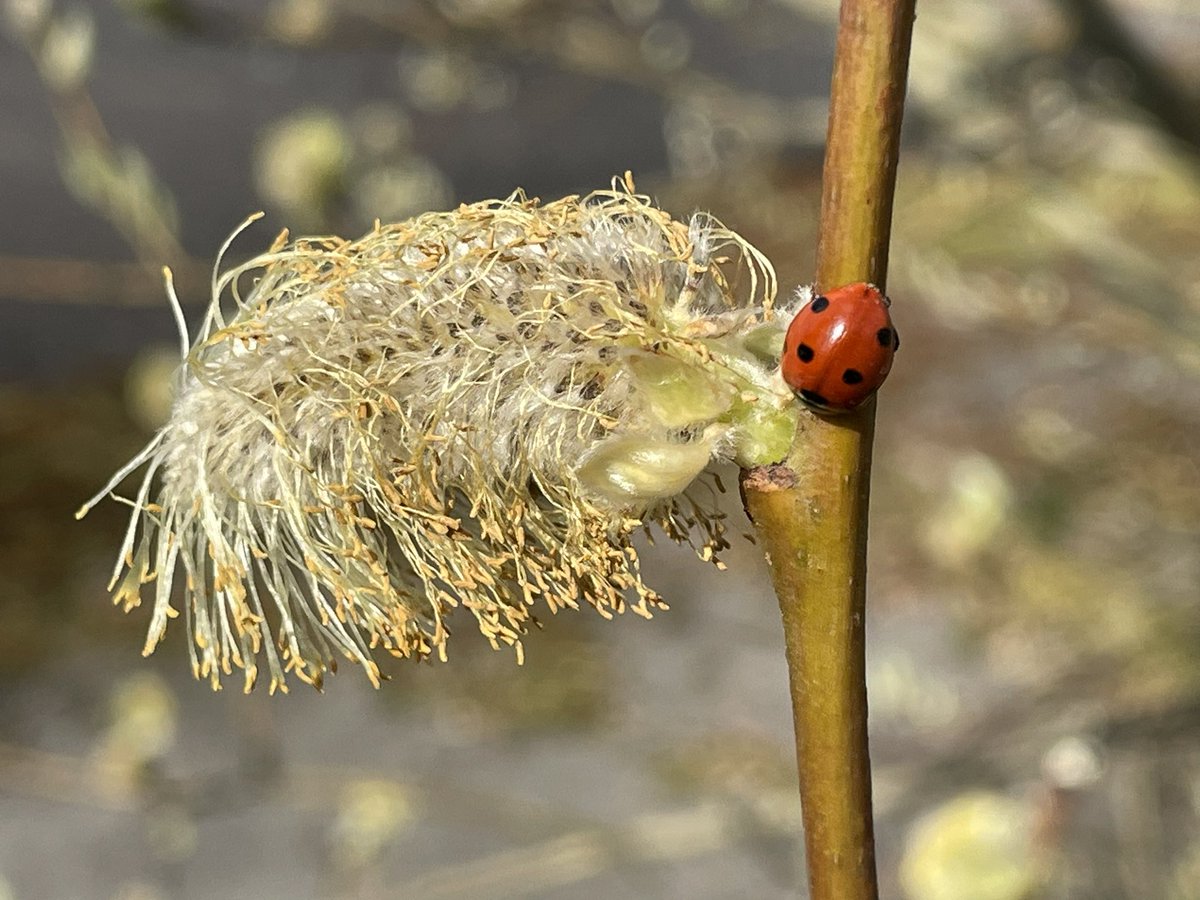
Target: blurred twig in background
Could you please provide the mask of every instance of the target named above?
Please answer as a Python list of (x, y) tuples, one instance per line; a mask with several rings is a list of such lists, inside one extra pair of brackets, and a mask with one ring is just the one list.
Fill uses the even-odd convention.
[[(161, 274), (158, 269), (150, 270), (149, 261), (136, 263), (108, 262), (93, 260), (5, 256), (0, 254), (0, 298), (30, 302), (95, 304), (114, 306), (162, 307), (164, 298)], [(181, 296), (200, 299), (208, 289), (208, 269), (199, 261), (187, 257), (184, 265), (174, 271), (176, 287)]]
[(1200, 92), (1188, 89), (1174, 77), (1158, 56), (1148, 51), (1130, 28), (1121, 14), (1106, 0), (1057, 0), (1060, 6), (1072, 16), (1082, 50), (1093, 55), (1110, 58), (1127, 67), (1129, 79), (1129, 100), (1138, 107), (1153, 116), (1166, 131), (1190, 147), (1193, 153), (1200, 153)]
[(34, 58), (48, 94), (51, 108), (61, 130), (60, 165), (64, 182), (75, 197), (111, 222), (146, 265), (156, 272), (164, 265), (186, 266), (188, 259), (177, 238), (178, 224), (173, 196), (157, 179), (147, 158), (132, 144), (117, 144), (109, 133), (87, 87), (96, 41), (94, 20), (90, 11), (81, 5), (57, 9), (52, 4), (9, 0), (7, 7), (10, 29)]

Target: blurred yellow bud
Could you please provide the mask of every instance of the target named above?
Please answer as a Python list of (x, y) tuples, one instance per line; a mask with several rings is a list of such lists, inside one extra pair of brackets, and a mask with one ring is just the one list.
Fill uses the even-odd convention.
[(901, 866), (901, 880), (907, 900), (1026, 900), (1037, 881), (1036, 864), (1032, 848), (1031, 813), (1024, 805), (1002, 795), (980, 791), (960, 795), (937, 809), (917, 824), (910, 833)]

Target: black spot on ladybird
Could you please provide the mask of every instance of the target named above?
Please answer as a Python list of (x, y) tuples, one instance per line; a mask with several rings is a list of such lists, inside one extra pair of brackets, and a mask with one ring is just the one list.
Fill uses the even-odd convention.
[(802, 399), (815, 406), (822, 407), (829, 407), (829, 401), (819, 393), (810, 389), (802, 388), (799, 392)]
[(863, 376), (861, 372), (852, 368), (848, 368), (843, 372), (842, 379), (844, 383), (852, 385), (861, 383), (863, 380)]
[(883, 327), (878, 330), (876, 335), (878, 343), (885, 348), (889, 348), (892, 346), (893, 338), (893, 333), (891, 328), (887, 327)]
[(823, 312), (829, 305), (829, 299), (823, 296), (819, 296), (814, 299), (810, 305), (811, 311), (815, 313)]
[(800, 343), (797, 348), (797, 356), (801, 362), (807, 363), (812, 361), (815, 354), (813, 348), (804, 343)]

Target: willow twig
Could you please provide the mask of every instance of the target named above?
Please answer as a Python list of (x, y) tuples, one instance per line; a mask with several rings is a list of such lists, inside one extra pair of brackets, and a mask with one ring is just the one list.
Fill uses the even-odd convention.
[[(793, 707), (810, 891), (813, 900), (871, 900), (877, 896), (868, 745), (864, 647), (865, 588), (868, 498), (875, 404), (871, 401), (851, 414), (827, 418), (811, 414), (802, 416), (791, 456), (780, 465), (747, 470), (742, 477), (743, 498), (769, 559), (783, 619)], [(894, 183), (915, 0), (844, 0), (841, 7), (824, 172), (817, 282), (818, 289), (863, 280), (884, 285)]]

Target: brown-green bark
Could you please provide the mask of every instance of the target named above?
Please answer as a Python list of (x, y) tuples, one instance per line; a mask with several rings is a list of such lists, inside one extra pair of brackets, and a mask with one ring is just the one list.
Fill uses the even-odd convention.
[[(810, 891), (813, 900), (869, 900), (877, 897), (867, 726), (864, 637), (868, 503), (875, 406), (872, 400), (851, 414), (827, 417), (803, 415), (791, 455), (780, 465), (745, 471), (742, 478), (743, 498), (769, 560), (783, 620), (793, 706)], [(841, 7), (824, 174), (816, 287), (825, 289), (860, 280), (884, 286), (898, 148), (915, 0), (844, 0)]]

